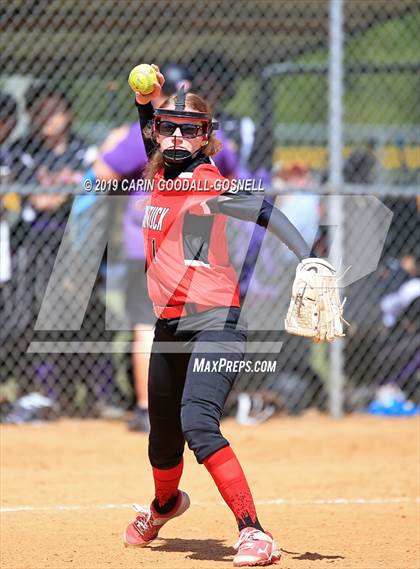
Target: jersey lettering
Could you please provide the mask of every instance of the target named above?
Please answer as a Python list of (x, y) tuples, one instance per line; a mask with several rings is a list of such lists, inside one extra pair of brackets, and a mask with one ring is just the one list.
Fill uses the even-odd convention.
[(166, 207), (161, 207), (147, 205), (145, 215), (143, 221), (143, 228), (161, 231), (164, 219), (168, 212), (169, 212), (170, 208)]

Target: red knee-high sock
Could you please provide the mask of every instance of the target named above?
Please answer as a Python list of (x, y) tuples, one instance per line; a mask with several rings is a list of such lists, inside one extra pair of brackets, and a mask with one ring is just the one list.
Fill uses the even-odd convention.
[(252, 495), (240, 464), (230, 445), (217, 451), (205, 459), (203, 463), (213, 478), (224, 500), (234, 514), (240, 530), (246, 527), (254, 527), (263, 531), (263, 529), (258, 520)]
[(155, 498), (154, 505), (163, 513), (163, 509), (170, 501), (175, 503), (178, 492), (178, 486), (183, 470), (183, 458), (177, 466), (166, 470), (152, 467), (155, 487)]

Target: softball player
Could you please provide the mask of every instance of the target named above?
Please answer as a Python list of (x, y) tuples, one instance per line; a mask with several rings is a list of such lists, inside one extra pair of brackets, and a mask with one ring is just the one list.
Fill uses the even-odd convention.
[[(144, 176), (154, 180), (154, 187), (143, 221), (148, 288), (157, 318), (149, 370), (149, 413), (150, 417), (149, 456), (155, 484), (155, 496), (148, 510), (136, 506), (137, 515), (124, 532), (125, 545), (144, 546), (156, 538), (161, 527), (170, 520), (181, 515), (188, 509), (190, 502), (187, 494), (178, 488), (183, 469), (183, 456), (185, 440), (200, 464), (204, 464), (235, 517), (239, 532), (233, 566), (267, 565), (280, 560), (280, 554), (272, 536), (260, 523), (248, 484), (238, 459), (219, 429), (224, 403), (235, 381), (234, 363), (243, 360), (247, 335), (246, 326), (241, 318), (237, 275), (229, 260), (226, 233), (227, 216), (254, 221), (272, 231), (301, 259), (309, 256), (310, 249), (300, 234), (282, 213), (265, 200), (247, 192), (218, 191), (225, 181), (211, 159), (221, 146), (213, 133), (217, 127), (207, 103), (195, 94), (186, 94), (182, 88), (155, 110), (150, 102), (160, 91), (164, 78), (155, 65), (159, 81), (151, 95), (136, 94), (136, 103), (149, 160)], [(222, 357), (233, 364), (220, 371), (213, 371)], [(204, 357), (211, 364), (198, 371), (193, 362)], [(189, 187), (189, 191), (174, 191), (176, 184)], [(185, 349), (176, 351), (180, 344)]]

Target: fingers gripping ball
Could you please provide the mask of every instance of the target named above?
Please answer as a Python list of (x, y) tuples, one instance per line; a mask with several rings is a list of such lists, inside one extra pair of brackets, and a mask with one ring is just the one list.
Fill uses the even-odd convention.
[(129, 75), (128, 82), (130, 86), (133, 91), (138, 92), (145, 95), (149, 94), (153, 91), (154, 87), (154, 83), (157, 82), (157, 76), (155, 71), (151, 65), (145, 64), (140, 64), (132, 69)]

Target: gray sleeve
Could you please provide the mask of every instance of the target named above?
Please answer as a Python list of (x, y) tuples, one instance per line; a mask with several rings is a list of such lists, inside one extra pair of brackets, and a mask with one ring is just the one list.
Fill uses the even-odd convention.
[(233, 193), (227, 192), (215, 198), (208, 200), (206, 203), (212, 213), (220, 213), (246, 221), (252, 221), (266, 228), (284, 242), (289, 249), (297, 256), (299, 260), (310, 256), (311, 248), (296, 228), (282, 212), (268, 201), (249, 192), (243, 192)]

